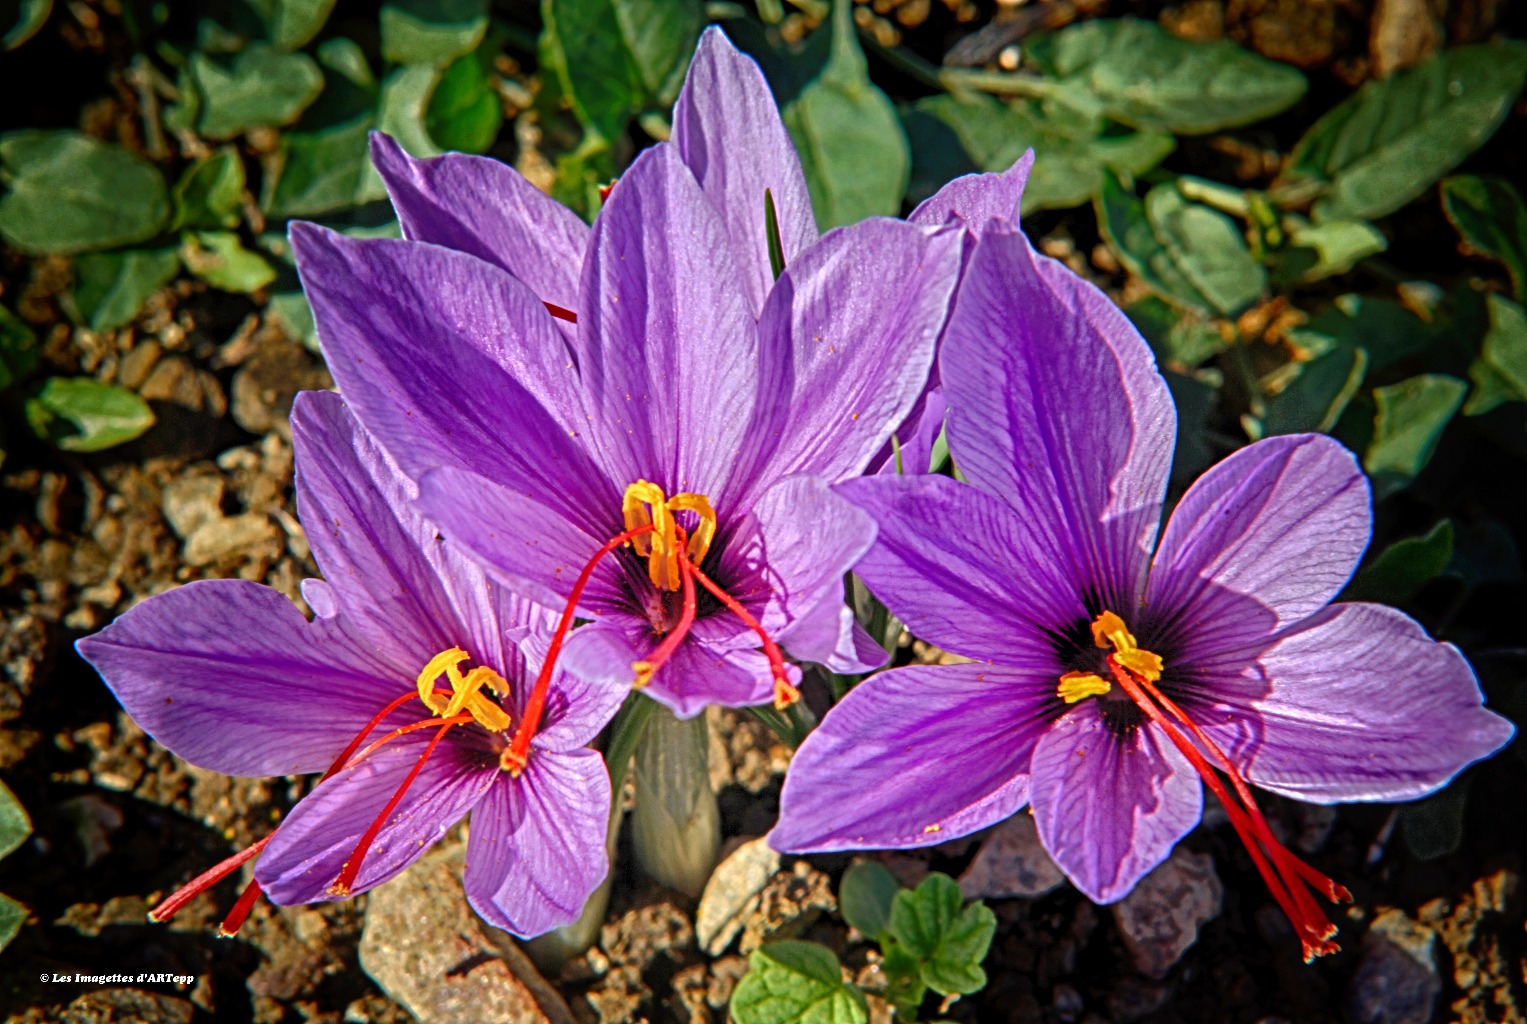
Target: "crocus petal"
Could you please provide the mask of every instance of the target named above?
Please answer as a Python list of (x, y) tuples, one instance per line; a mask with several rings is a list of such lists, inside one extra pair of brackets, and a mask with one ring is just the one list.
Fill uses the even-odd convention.
[(718, 26), (702, 33), (684, 85), (673, 111), (673, 143), (726, 227), (752, 314), (757, 317), (774, 282), (768, 250), (764, 191), (772, 193), (786, 266), (818, 238), (808, 188), (796, 151), (780, 117), (766, 80), (755, 61), (736, 50)]
[[(547, 702), (542, 723), (533, 739), (534, 748), (554, 752), (563, 752), (589, 745), (619, 710), (629, 692), (629, 677), (614, 686), (602, 680), (584, 678), (567, 671), (568, 660), (564, 656), (548, 689)], [(525, 644), (533, 672), (528, 678), (533, 679), (539, 671), (546, 652), (546, 643), (538, 636)], [(564, 653), (584, 642), (582, 638), (590, 629), (577, 629), (567, 638)]]
[(1008, 665), (1061, 672), (1046, 635), (1088, 620), (1087, 609), (1078, 586), (1061, 573), (1052, 554), (1040, 546), (1019, 514), (987, 493), (943, 476), (902, 477), (882, 476), (844, 482), (836, 491), (869, 513), (878, 525), (877, 541), (854, 568), (880, 600), (919, 637), (948, 651), (983, 660), (990, 658)]
[(757, 328), (738, 284), (738, 272), (722, 224), (670, 143), (646, 149), (615, 185), (597, 221), (583, 273), (579, 317), (585, 359), (581, 370), (590, 420), (583, 426), (608, 476), (623, 488), (641, 478), (656, 483), (666, 491), (719, 495), (729, 475), (749, 421), (757, 385)]
[(1028, 800), (1030, 756), (1045, 726), (1047, 701), (1053, 701), (1053, 680), (997, 666), (956, 665), (903, 667), (871, 677), (838, 702), (795, 753), (781, 796), (780, 820), (768, 838), (775, 850), (794, 852), (925, 846), (967, 834), (1012, 815)]
[(588, 519), (594, 492), (604, 501), (610, 490), (576, 438), (582, 416), (578, 373), (567, 347), (538, 298), (513, 277), (476, 257), (430, 245), (386, 239), (356, 240), (300, 222), (292, 227), (291, 238), (329, 366), (352, 412), (408, 475), (416, 479), (434, 466), (459, 466), (541, 499), (576, 521)]
[(140, 603), (98, 633), (77, 642), (78, 650), (100, 673), (129, 714), (154, 739), (191, 764), (228, 775), (265, 777), (325, 770), (363, 724), (387, 702), (409, 690), (413, 678), (388, 679), (391, 669), (368, 654), (369, 644), (349, 635), (333, 619), (309, 623), (287, 597), (262, 585), (235, 579), (193, 582)]
[[(476, 559), (491, 576), (529, 600), (560, 610), (588, 561), (620, 527), (612, 523), (597, 536), (588, 532), (577, 522), (532, 497), (455, 468), (441, 468), (426, 473), (420, 483), (420, 507), (455, 544)], [(618, 606), (621, 600), (616, 559), (608, 556), (595, 566), (579, 606), (591, 615)], [(609, 510), (618, 509), (618, 499), (612, 496), (603, 503)]]
[[(331, 777), (302, 799), (279, 827), (257, 862), (255, 876), (275, 904), (290, 905), (343, 898), (325, 891), (334, 884), (368, 827), (386, 806), (418, 762), (437, 729), (429, 728), (399, 737)], [(443, 837), (445, 832), (477, 803), (502, 774), (493, 753), (448, 736), (431, 755), (377, 835), (349, 892), (362, 893), (400, 873)]]
[(914, 223), (938, 226), (955, 218), (976, 235), (980, 235), (996, 218), (1016, 223), (1019, 217), (1023, 192), (1034, 161), (1034, 151), (1030, 148), (1008, 170), (998, 173), (974, 173), (955, 178), (918, 206), (907, 220)]
[(463, 885), (471, 906), (487, 921), (514, 934), (529, 938), (577, 920), (587, 899), (608, 872), (605, 837), (610, 815), (611, 783), (601, 755), (586, 749), (554, 754), (544, 752), (533, 754), (519, 779), (500, 778), (472, 813)]
[(574, 212), (542, 193), (511, 166), (497, 159), (454, 153), (427, 159), (414, 159), (392, 138), (380, 132), (371, 133), (371, 158), (386, 185), (405, 237), (462, 251), (499, 266), (526, 284), (539, 299), (576, 312), (580, 271), (590, 229)]
[(806, 471), (835, 482), (859, 475), (907, 415), (924, 386), (957, 276), (960, 233), (922, 228), (882, 217), (829, 232), (785, 271), (770, 294), (759, 327), (764, 378), (754, 434), (771, 445), (763, 480)]
[(1345, 586), (1369, 540), (1371, 518), (1369, 484), (1351, 453), (1328, 436), (1308, 434), (1269, 438), (1236, 451), (1198, 479), (1176, 507), (1165, 530), (1151, 570), (1147, 601), (1152, 619), (1171, 623), (1177, 646), (1192, 658), (1253, 642), (1324, 607)]
[(400, 678), (407, 679), (436, 653), (458, 645), (469, 651), (475, 661), (508, 673), (504, 625), (544, 623), (549, 614), (523, 601), (509, 611), (513, 617), (500, 621), (498, 604), (480, 568), (441, 540), (436, 527), (414, 511), (415, 487), (359, 426), (339, 396), (325, 391), (299, 394), (292, 415), (298, 507), (313, 553), (345, 615), (400, 669)]
[(799, 616), (785, 629), (780, 631), (775, 638), (782, 647), (799, 660), (819, 663), (835, 673), (858, 674), (869, 672), (883, 665), (889, 655), (858, 623), (852, 610), (845, 603), (844, 595), (840, 587), (829, 591), (816, 608)]
[(877, 457), (871, 460), (869, 471), (873, 473), (914, 475), (930, 473), (936, 468), (932, 464), (933, 449), (945, 425), (948, 408), (942, 385), (929, 387), (914, 405), (912, 410), (895, 435), (895, 445), (887, 445)]
[(1252, 662), (1239, 664), (1232, 653), (1197, 669), (1197, 674), (1220, 681), (1213, 691), (1223, 706), (1194, 715), (1256, 785), (1297, 799), (1320, 802), (1411, 800), (1440, 788), (1467, 765), (1500, 750), (1514, 735), (1512, 723), (1482, 707), (1482, 696), (1469, 665), (1454, 646), (1432, 640), (1414, 620), (1386, 606), (1358, 603), (1333, 605), (1278, 635)]
[(1176, 417), (1172, 400), (1142, 337), (1103, 293), (1056, 261), (1036, 255), (1023, 235), (994, 227), (981, 237), (961, 285), (940, 353), (941, 374), (950, 408), (949, 439), (956, 463), (970, 481), (1009, 502), (1070, 568), (1068, 575), (1107, 606), (1125, 606), (1139, 598), (1160, 513), (1174, 441)]
[(1185, 757), (1152, 726), (1143, 725), (1122, 738), (1102, 718), (1095, 699), (1079, 704), (1053, 724), (1034, 750), (1031, 768), (1031, 802), (1040, 840), (1055, 862), (1087, 897), (1102, 905), (1122, 898), (1141, 878), (1168, 856), (1172, 848), (1201, 818), (1202, 789), (1199, 777)]

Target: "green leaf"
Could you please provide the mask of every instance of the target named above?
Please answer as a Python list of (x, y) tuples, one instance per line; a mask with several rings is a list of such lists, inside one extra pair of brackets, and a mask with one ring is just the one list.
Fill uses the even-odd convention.
[(133, 392), (85, 377), (69, 378), (55, 377), (48, 380), (36, 396), (27, 401), (25, 412), (29, 424), (38, 436), (65, 450), (79, 452), (94, 452), (127, 442), (141, 435), (155, 422), (154, 414), (147, 404)]
[(1161, 363), (1190, 369), (1197, 366), (1225, 349), (1227, 341), (1215, 322), (1197, 311), (1184, 312), (1154, 295), (1146, 295), (1127, 306), (1124, 311), (1149, 343)]
[(13, 4), (7, 3), (4, 8), (6, 15), (12, 18), (12, 24), (0, 41), (0, 50), (14, 50), (38, 32), (45, 23), (52, 10), (52, 0), (20, 0)]
[[(1094, 197), (1102, 190), (1105, 169), (1130, 177), (1145, 173), (1171, 152), (1175, 145), (1171, 136), (1154, 131), (1104, 136), (1102, 122), (1056, 114), (1046, 105), (1025, 100), (1005, 103), (989, 96), (974, 94), (960, 97), (941, 95), (921, 100), (904, 117), (913, 152), (915, 185), (918, 195), (930, 195), (951, 178), (972, 170), (1005, 171), (1031, 147), (1037, 155), (1023, 195), (1023, 212), (1076, 206)], [(969, 166), (949, 164), (950, 154), (962, 152), (969, 156)]]
[(1304, 283), (1310, 283), (1351, 270), (1361, 259), (1385, 251), (1388, 240), (1374, 226), (1362, 220), (1335, 220), (1314, 226), (1297, 217), (1289, 234), (1290, 249), (1282, 250), (1303, 255), (1295, 280)]
[(266, 29), (271, 42), (281, 50), (289, 52), (299, 49), (309, 42), (322, 28), (332, 11), (336, 0), (275, 0), (270, 16), (266, 20)]
[(1368, 356), (1365, 349), (1355, 346), (1340, 346), (1301, 365), (1297, 376), (1268, 402), (1262, 421), (1262, 436), (1309, 432), (1328, 432), (1334, 428), (1341, 415), (1358, 391), (1367, 372)]
[(293, 123), (323, 88), (323, 76), (314, 60), (303, 53), (283, 53), (269, 44), (258, 42), (250, 45), (229, 64), (220, 63), (202, 53), (192, 54), (189, 70), (202, 101), (198, 125), (200, 133), (209, 138), (231, 138), (252, 128), (280, 126)]
[[(414, 157), (438, 156), (442, 151), (430, 136), (425, 126), (425, 113), (430, 96), (438, 79), (438, 72), (430, 66), (417, 65), (396, 69), (382, 82), (378, 114), (378, 129), (392, 136)], [(385, 196), (385, 190), (379, 190), (377, 198)]]
[(425, 126), (434, 143), (445, 150), (473, 153), (484, 153), (494, 142), (504, 119), (501, 100), (481, 56), (477, 53), (468, 53), (455, 60), (442, 72), (431, 93), (424, 115)]
[(347, 123), (309, 133), (283, 133), (276, 172), (266, 176), (266, 193), (262, 198), (262, 207), (269, 216), (279, 218), (314, 216), (353, 206), (375, 198), (370, 182), (374, 175), (369, 162), (366, 140), (375, 120), (369, 114)]
[(392, 63), (441, 66), (474, 49), (482, 42), (488, 27), (488, 0), (394, 0), (382, 6), (380, 14), (381, 45), (383, 57)]
[(928, 987), (922, 976), (922, 964), (917, 956), (900, 943), (891, 940), (882, 950), (883, 956), (880, 968), (887, 981), (883, 996), (897, 1008), (899, 1018), (916, 1021), (917, 1011), (927, 992)]
[(288, 336), (300, 342), (311, 351), (318, 352), (319, 348), (315, 323), (310, 306), (303, 292), (297, 291), (276, 293), (271, 296), (266, 307), (267, 315), (274, 319)]
[(32, 831), (32, 824), (27, 813), (10, 789), (0, 780), (0, 860), (8, 856), (21, 846)]
[(1489, 327), (1484, 337), (1480, 355), (1469, 368), (1469, 376), (1475, 386), (1463, 410), (1466, 415), (1480, 415), (1507, 401), (1527, 401), (1527, 314), (1521, 306), (1493, 292), (1486, 299), (1489, 313)]
[(1377, 496), (1382, 497), (1399, 489), (1420, 473), (1431, 457), (1445, 426), (1462, 404), (1467, 386), (1457, 378), (1439, 374), (1422, 374), (1387, 387), (1375, 388), (1373, 394), (1377, 407), (1373, 437), (1364, 459), (1364, 467), (1375, 480)]
[(832, 952), (819, 944), (797, 941), (768, 944), (750, 955), (750, 971), (738, 982), (730, 1004), (731, 1015), (738, 1024), (866, 1024), (869, 1017), (864, 999), (858, 989), (842, 982), (840, 966)]
[(932, 873), (913, 891), (901, 891), (896, 894), (891, 913), (890, 931), (894, 939), (920, 960), (922, 980), (931, 988), (943, 995), (968, 994), (985, 986), (986, 976), (980, 965), (988, 950), (996, 927), (996, 916), (982, 904), (974, 903), (962, 909), (963, 898), (957, 883), (947, 875)]
[(25, 907), (4, 894), (0, 894), (0, 950), (4, 949), (13, 940), (28, 916), (28, 912)]
[(1323, 352), (1338, 344), (1365, 348), (1369, 356), (1369, 373), (1377, 373), (1400, 361), (1425, 351), (1438, 340), (1439, 332), (1446, 329), (1424, 321), (1408, 308), (1391, 300), (1345, 293), (1337, 298), (1331, 306), (1317, 314), (1304, 327), (1290, 333), (1290, 340), (1311, 351)]
[(239, 223), (245, 184), (244, 165), (234, 147), (225, 147), (189, 166), (173, 190), (175, 212), (171, 228), (211, 229), (236, 227)]
[(1498, 260), (1508, 269), (1517, 302), (1527, 304), (1527, 205), (1509, 181), (1496, 177), (1460, 176), (1446, 179), (1441, 183), (1441, 194), (1444, 211), (1460, 234), (1468, 252)]
[(785, 266), (785, 261), (775, 205), (771, 189), (765, 187), (765, 214), (767, 245), (773, 278), (777, 280)]
[(1375, 559), (1361, 569), (1343, 596), (1343, 600), (1372, 601), (1390, 604), (1402, 604), (1411, 600), (1426, 584), (1444, 573), (1452, 556), (1454, 544), (1454, 529), (1451, 519), (1443, 519), (1423, 536), (1406, 538), (1388, 545)]
[(0, 391), (4, 391), (33, 371), (37, 364), (37, 347), (35, 334), (29, 326), (4, 307), (0, 307)]
[(1370, 219), (1391, 213), (1411, 201), (1487, 139), (1506, 116), (1527, 75), (1527, 42), (1509, 41), (1501, 44), (1458, 47), (1391, 78), (1368, 81), (1357, 93), (1316, 122), (1294, 148), (1284, 187), (1313, 193), (1319, 197), (1314, 208), (1315, 220)]
[(1143, 204), (1110, 173), (1098, 202), (1098, 215), (1103, 232), (1124, 265), (1162, 298), (1188, 309), (1231, 316), (1258, 300), (1266, 284), (1266, 272), (1256, 263), (1232, 220), (1207, 206), (1189, 202), (1173, 184), (1158, 185), (1148, 193)]
[(195, 275), (214, 287), (235, 293), (252, 293), (272, 283), (277, 273), (265, 259), (244, 247), (236, 232), (198, 232), (186, 236), (182, 256), (188, 269)]
[(13, 246), (29, 254), (72, 253), (135, 243), (156, 235), (170, 217), (170, 199), (161, 174), (152, 164), (118, 146), (106, 144), (78, 132), (24, 130), (0, 136), (0, 162), (7, 191), (0, 199), (0, 232)]
[(1060, 80), (1063, 88), (1083, 94), (1112, 118), (1130, 126), (1188, 135), (1201, 134), (1255, 122), (1287, 109), (1302, 96), (1307, 86), (1303, 75), (1294, 68), (1267, 60), (1228, 41), (1205, 43), (1178, 39), (1148, 20), (1085, 20), (1031, 45), (1027, 55)]
[(122, 250), (81, 255), (74, 261), (73, 310), (78, 319), (96, 331), (112, 330), (131, 323), (151, 294), (173, 281), (179, 269), (179, 259), (174, 249)]
[(868, 938), (877, 939), (889, 924), (892, 903), (899, 889), (895, 879), (885, 867), (872, 861), (862, 861), (850, 867), (844, 874), (839, 888), (839, 901), (841, 913), (846, 922)]
[(910, 149), (891, 102), (868, 78), (866, 64), (853, 26), (850, 0), (836, 0), (831, 26), (820, 30), (832, 32), (830, 55), (820, 75), (783, 109), (783, 117), (801, 157), (817, 222), (822, 229), (856, 222), (870, 216), (897, 214), (910, 174)]

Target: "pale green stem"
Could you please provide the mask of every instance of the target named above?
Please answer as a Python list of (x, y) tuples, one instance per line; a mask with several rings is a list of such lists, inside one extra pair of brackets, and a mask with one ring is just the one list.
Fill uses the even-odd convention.
[(708, 729), (703, 715), (682, 721), (666, 708), (656, 707), (648, 719), (646, 734), (635, 752), (636, 798), (632, 816), (633, 845), (638, 861), (654, 880), (693, 897), (699, 896), (717, 860), (720, 844), (719, 807), (710, 781)]

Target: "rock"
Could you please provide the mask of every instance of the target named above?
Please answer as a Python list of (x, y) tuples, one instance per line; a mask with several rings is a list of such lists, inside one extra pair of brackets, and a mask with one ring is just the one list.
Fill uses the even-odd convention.
[(176, 534), (182, 538), (188, 538), (202, 526), (223, 518), (222, 503), (225, 487), (222, 476), (210, 474), (175, 478), (164, 486), (160, 509)]
[(695, 916), (696, 937), (701, 949), (712, 956), (718, 956), (742, 930), (747, 919), (759, 909), (762, 892), (779, 869), (780, 855), (768, 847), (765, 838), (758, 838), (744, 843), (719, 863), (703, 891)]
[(1432, 1019), (1434, 1005), (1442, 987), (1435, 951), (1437, 935), (1433, 930), (1411, 919), (1399, 910), (1387, 909), (1375, 918), (1363, 940), (1361, 957), (1348, 989), (1348, 1014), (1354, 1024), (1425, 1024)]
[(462, 859), (458, 848), (434, 850), (396, 878), (371, 892), (358, 954), (362, 968), (396, 1002), (412, 1013), (420, 1024), (460, 1024), (490, 1021), (517, 1024), (548, 1021), (529, 990), (494, 952), (492, 943), (481, 933), (477, 917), (466, 902), (461, 887)]
[(1222, 902), (1222, 888), (1210, 856), (1178, 847), (1166, 861), (1150, 873), (1121, 901), (1113, 905), (1113, 914), (1137, 967), (1151, 977), (1162, 980), (1196, 939), (1200, 927), (1219, 914)]
[(150, 338), (139, 342), (121, 358), (116, 384), (129, 389), (137, 389), (143, 384), (162, 352), (162, 347)]
[(281, 532), (268, 516), (257, 513), (246, 513), (237, 516), (221, 518), (204, 524), (188, 537), (184, 546), (183, 557), (191, 566), (204, 566), (231, 560), (250, 554), (263, 553), (272, 558), (277, 557), (284, 544)]
[(61, 1024), (108, 1024), (130, 1021), (134, 1024), (190, 1024), (194, 1011), (193, 1005), (187, 1000), (172, 996), (126, 988), (105, 988), (83, 994), (60, 1010), (54, 1009), (45, 1019)]
[(237, 371), (232, 382), (232, 415), (235, 422), (250, 433), (263, 434), (274, 430), (290, 438), (289, 417), (295, 394), (301, 390), (321, 390), (332, 386), (331, 378), (304, 349), (279, 335), (267, 333), (255, 352)]
[(1041, 845), (1032, 816), (1026, 812), (1021, 812), (997, 825), (986, 838), (972, 862), (958, 880), (965, 899), (1037, 898), (1053, 890), (1065, 881), (1065, 877)]
[(790, 870), (777, 872), (760, 894), (758, 907), (745, 922), (739, 948), (741, 953), (748, 954), (766, 943), (800, 936), (814, 923), (823, 911), (835, 911), (837, 904), (827, 876), (802, 860), (796, 862)]
[(1437, 50), (1442, 40), (1441, 26), (1432, 13), (1428, 0), (1377, 0), (1370, 22), (1369, 53), (1374, 76), (1382, 78), (1419, 63)]
[(220, 418), (227, 413), (227, 400), (216, 377), (205, 371), (196, 369), (184, 356), (168, 356), (156, 363), (139, 390), (140, 395), (145, 401), (171, 403), (199, 413), (204, 413), (214, 418)]

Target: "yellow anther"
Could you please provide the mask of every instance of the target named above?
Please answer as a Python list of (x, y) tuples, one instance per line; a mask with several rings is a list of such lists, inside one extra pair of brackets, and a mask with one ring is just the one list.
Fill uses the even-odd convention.
[(645, 480), (639, 480), (627, 488), (623, 497), (623, 515), (627, 531), (650, 525), (655, 529), (632, 539), (632, 546), (638, 554), (649, 559), (649, 577), (659, 589), (677, 591), (681, 583), (675, 512), (686, 511), (694, 513), (699, 521), (690, 534), (686, 551), (687, 557), (697, 565), (703, 560), (717, 532), (716, 514), (706, 496), (684, 491), (668, 499), (661, 487)]
[(633, 686), (637, 689), (644, 688), (650, 681), (655, 671), (652, 661), (642, 660), (631, 663), (635, 676)]
[(1087, 697), (1105, 694), (1111, 690), (1111, 684), (1096, 674), (1077, 672), (1069, 672), (1060, 677), (1056, 693), (1066, 704), (1073, 704)]
[[(463, 676), (458, 666), (470, 656), (457, 646), (436, 655), (426, 663), (417, 680), (420, 699), (433, 714), (446, 718), (454, 717), (465, 710), (481, 725), (490, 732), (501, 732), (508, 728), (511, 721), (510, 715), (480, 691), (486, 686), (500, 693), (508, 693), (506, 681), (494, 670), (486, 666), (477, 666)], [(435, 682), (443, 672), (453, 691), (449, 699), (433, 693)]]
[(1128, 630), (1121, 618), (1110, 611), (1105, 611), (1093, 621), (1091, 628), (1095, 643), (1100, 648), (1114, 647), (1115, 657), (1120, 665), (1147, 681), (1154, 682), (1161, 678), (1164, 664), (1159, 655), (1138, 647), (1135, 638)]

